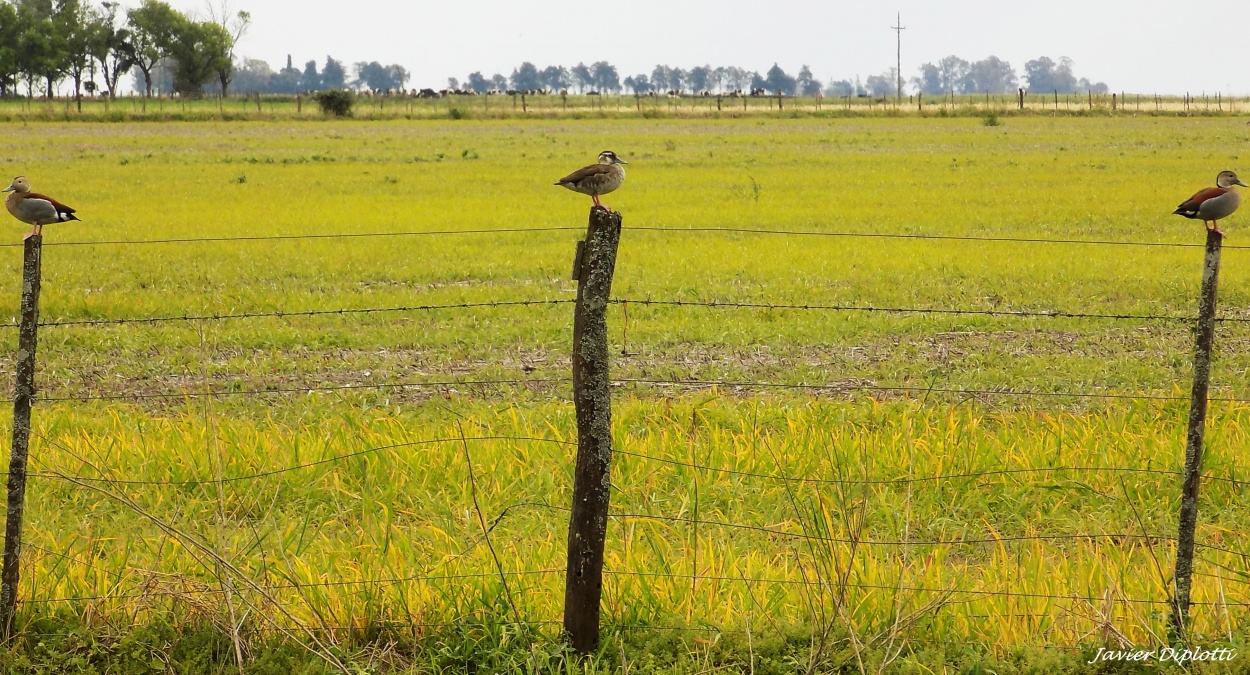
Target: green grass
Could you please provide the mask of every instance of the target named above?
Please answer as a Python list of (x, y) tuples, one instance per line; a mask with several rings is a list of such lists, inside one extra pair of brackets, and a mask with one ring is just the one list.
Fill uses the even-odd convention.
[[(500, 120), (349, 122), (27, 123), (10, 136), (0, 161), (79, 211), (84, 223), (46, 228), (43, 319), (50, 321), (573, 298), (569, 269), (588, 200), (549, 184), (609, 147), (630, 161), (627, 185), (605, 200), (625, 215), (614, 293), (620, 299), (1194, 315), (1202, 249), (666, 231), (705, 228), (1202, 243), (1201, 226), (1167, 214), (1222, 168), (1237, 168), (1250, 128), (1235, 118), (1003, 118), (992, 128), (975, 118)], [(1177, 322), (646, 306), (632, 303), (610, 309), (614, 377), (831, 385), (815, 391), (625, 386), (616, 389), (614, 518), (609, 529), (606, 619), (634, 659), (660, 659), (665, 626), (719, 630), (721, 634), (680, 633), (682, 658), (736, 644), (719, 663), (743, 670), (740, 643), (748, 635), (848, 669), (885, 655), (892, 626), (906, 647), (898, 672), (962, 663), (992, 646), (1078, 651), (1118, 635), (1144, 646), (1164, 637), (1172, 544), (1142, 536), (1174, 536), (1185, 419), (1192, 344), (1187, 324)], [(131, 625), (207, 626), (220, 634), (233, 609), (258, 651), (275, 629), (308, 629), (344, 653), (393, 655), (399, 665), (436, 663), (429, 645), (468, 650), (467, 662), (536, 657), (500, 621), (559, 621), (574, 424), (568, 393), (569, 304), (110, 326), (47, 326), (40, 331), (40, 393), (52, 397), (508, 379), (537, 380), (525, 385), (449, 385), (201, 398), (42, 402), (36, 409), (25, 582), (21, 624), (34, 631), (53, 619), (100, 636), (125, 634)], [(1206, 465), (1214, 479), (1203, 490), (1198, 569), (1194, 628), (1209, 642), (1244, 642), (1250, 587), (1245, 568), (1247, 405), (1225, 401), (1212, 406)], [(1218, 397), (1245, 395), (1250, 374), (1246, 326), (1220, 323), (1213, 380)], [(63, 245), (72, 242), (259, 235), (433, 231), (457, 234), (245, 242)], [(855, 391), (858, 386), (1158, 395), (1179, 399), (1130, 401)], [(1227, 317), (1249, 317), (1245, 249), (1225, 250), (1220, 310)], [(0, 249), (12, 277), (0, 301), (16, 313), (20, 247)], [(472, 480), (507, 580), (505, 593), (470, 495)], [(16, 331), (6, 330), (0, 364), (11, 374)], [(1042, 471), (1054, 467), (1122, 468), (1139, 472)], [(469, 233), (496, 228), (571, 228), (502, 234)], [(1226, 244), (1245, 245), (1235, 216)], [(535, 626), (546, 650), (556, 626)], [(829, 649), (810, 647), (827, 630)]]

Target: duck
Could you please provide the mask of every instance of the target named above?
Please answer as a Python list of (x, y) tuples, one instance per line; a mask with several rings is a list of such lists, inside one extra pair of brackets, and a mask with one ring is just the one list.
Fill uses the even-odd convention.
[(1215, 187), (1201, 190), (1180, 205), (1173, 213), (1191, 219), (1201, 219), (1208, 230), (1223, 235), (1218, 226), (1218, 221), (1228, 217), (1237, 210), (1241, 202), (1241, 196), (1235, 186), (1250, 187), (1239, 179), (1235, 172), (1226, 170), (1218, 174)]
[(9, 186), (0, 192), (10, 193), (5, 202), (7, 210), (18, 220), (33, 226), (32, 231), (24, 239), (41, 234), (41, 227), (46, 224), (81, 220), (75, 215), (76, 209), (67, 206), (48, 196), (32, 192), (29, 181), (24, 176), (17, 176)]
[(599, 196), (613, 192), (621, 186), (625, 179), (625, 171), (622, 165), (629, 164), (608, 149), (599, 154), (597, 163), (582, 168), (557, 181), (555, 185), (564, 187), (575, 192), (591, 196), (595, 207), (608, 208), (600, 201)]

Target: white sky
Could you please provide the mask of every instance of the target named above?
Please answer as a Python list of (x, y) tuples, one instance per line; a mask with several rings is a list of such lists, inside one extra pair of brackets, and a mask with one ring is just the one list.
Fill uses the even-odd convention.
[[(1106, 82), (1114, 89), (1140, 93), (1227, 92), (1250, 95), (1250, 5), (1238, 0), (897, 0), (887, 3), (863, 0), (416, 0), (229, 0), (233, 9), (249, 10), (254, 21), (237, 54), (265, 60), (277, 71), (290, 53), (298, 67), (311, 58), (323, 64), (327, 53), (349, 65), (362, 59), (401, 64), (414, 75), (409, 87), (443, 88), (449, 75), (463, 80), (471, 70), (508, 75), (522, 60), (540, 66), (609, 60), (622, 76), (650, 71), (657, 63), (688, 68), (694, 65), (733, 65), (763, 72), (775, 61), (793, 75), (806, 63), (822, 81), (878, 74), (895, 63), (894, 11), (903, 13), (903, 75), (913, 77), (919, 65), (953, 53), (971, 61), (992, 54), (1008, 60), (1019, 73), (1025, 61), (1043, 55), (1075, 59), (1077, 76)], [(203, 13), (206, 0), (172, 0), (176, 8)]]

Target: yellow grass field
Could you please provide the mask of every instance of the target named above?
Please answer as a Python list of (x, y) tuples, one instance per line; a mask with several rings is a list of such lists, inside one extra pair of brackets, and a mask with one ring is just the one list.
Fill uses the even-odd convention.
[[(630, 161), (625, 187), (604, 199), (625, 218), (610, 315), (616, 458), (600, 667), (662, 673), (714, 667), (734, 672), (933, 671), (989, 660), (1008, 673), (1011, 653), (1081, 661), (1096, 647), (1165, 645), (1202, 247), (1202, 225), (1169, 214), (1176, 204), (1243, 160), (1250, 129), (1239, 117), (1007, 117), (990, 127), (977, 117), (734, 118), (8, 123), (0, 162), (77, 210), (83, 222), (45, 228), (39, 362), (19, 625), (69, 655), (99, 639), (114, 662), (128, 634), (174, 671), (184, 652), (150, 645), (202, 629), (232, 664), (231, 628), (253, 656), (272, 639), (373, 672), (571, 669), (558, 655), (566, 532), (576, 431), (569, 385), (574, 243), (584, 233), (589, 199), (550, 184), (609, 148)], [(1193, 630), (1203, 644), (1245, 646), (1250, 617), (1250, 458), (1250, 242), (1244, 213), (1227, 221), (1194, 590)], [(23, 226), (11, 222), (0, 303), (17, 322)], [(3, 375), (11, 382), (17, 330), (1, 330)]]

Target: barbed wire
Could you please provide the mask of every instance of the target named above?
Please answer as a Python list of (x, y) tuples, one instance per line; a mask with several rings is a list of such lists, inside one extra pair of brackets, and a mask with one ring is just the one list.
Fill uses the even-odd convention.
[(832, 537), (808, 533), (774, 529), (770, 527), (740, 523), (655, 514), (610, 512), (608, 517), (625, 520), (655, 520), (695, 525), (703, 525), (751, 531), (789, 538), (794, 538), (823, 543), (848, 544), (864, 546), (901, 547), (924, 546), (966, 546), (996, 543), (1026, 541), (1143, 540), (1147, 542), (1166, 542), (1175, 541), (1175, 537), (1164, 535), (1148, 535), (1132, 533), (1091, 533), (1044, 535), (1010, 535), (942, 540), (876, 540)]
[[(977, 596), (966, 600), (950, 601), (946, 604), (970, 604), (982, 598), (1012, 598), (1102, 603), (1106, 598), (1068, 593), (1045, 593), (1022, 591), (915, 586), (903, 584), (876, 584), (848, 581), (842, 587), (863, 590), (879, 590), (910, 593), (952, 594)], [(351, 580), (306, 582), (279, 584), (257, 584), (266, 591), (296, 590), (312, 588), (388, 585), (497, 578), (500, 571), (452, 574), (422, 575)], [(604, 576), (647, 578), (688, 581), (694, 579), (711, 582), (822, 587), (822, 582), (810, 580), (718, 575), (692, 575), (676, 573), (605, 569)], [(153, 597), (221, 595), (228, 593), (224, 588), (195, 588), (171, 589), (149, 588), (117, 594), (82, 595), (47, 598), (31, 598), (22, 601), (31, 604), (47, 604), (95, 601), (123, 601)], [(566, 568), (547, 568), (543, 569), (503, 571), (509, 577), (542, 576), (564, 573)], [(1121, 597), (1113, 597), (1115, 603), (1170, 606), (1169, 600)], [(1192, 601), (1194, 606), (1250, 607), (1250, 601)], [(103, 570), (118, 577), (122, 575)]]
[[(492, 301), (402, 306), (283, 311), (249, 312), (195, 315), (179, 315), (106, 319), (59, 320), (40, 322), (39, 327), (87, 326), (213, 321), (264, 318), (281, 318), (338, 315), (356, 315), (378, 313), (398, 313), (424, 311), (558, 305), (575, 303), (575, 298), (561, 299), (541, 299), (506, 301)], [(18, 327), (11, 323), (6, 327)]]
[[(334, 239), (411, 237), (416, 236), (447, 236), (503, 234), (567, 231), (585, 231), (585, 227), (553, 227), (468, 229), (462, 230), (418, 230), (386, 232), (340, 233), (322, 233), (226, 236), (194, 238), (174, 238), (139, 240), (55, 241), (41, 244), (45, 246), (95, 246), (210, 243), (235, 242), (262, 242)], [(3, 243), (0, 247), (23, 247), (23, 243)]]
[[(712, 234), (742, 234), (784, 236), (886, 239), (977, 242), (994, 243), (1053, 244), (1078, 245), (1147, 247), (1178, 248), (1204, 248), (1205, 244), (1177, 242), (1153, 242), (1122, 240), (1094, 240), (1065, 238), (1055, 239), (1032, 237), (1019, 237), (898, 233), (799, 230), (739, 227), (695, 227), (679, 228), (648, 226), (630, 226), (628, 230), (671, 233)], [(1224, 245), (1223, 249), (1246, 249), (1250, 246)]]
[[(1188, 401), (1189, 397), (1163, 395), (1077, 392), (1048, 392), (1001, 389), (967, 389), (912, 386), (898, 386), (852, 383), (804, 384), (751, 381), (711, 380), (687, 380), (652, 378), (616, 378), (611, 382), (622, 384), (708, 388), (777, 389), (839, 391), (869, 391), (929, 394), (946, 394), (962, 396), (973, 396), (1107, 399), (1166, 401)], [(1208, 402), (1250, 403), (1250, 399), (1209, 397)]]
[[(744, 309), (791, 310), (936, 315), (1038, 318), (1051, 318), (1193, 322), (1196, 318), (1171, 315), (1150, 315), (1128, 314), (1084, 313), (1059, 310), (985, 310), (922, 308), (857, 305), (799, 304), (729, 301), (662, 300), (619, 298), (609, 301), (613, 304), (627, 305), (710, 308), (727, 309), (735, 308)], [(1231, 322), (1245, 322), (1250, 320), (1241, 318), (1216, 319)]]
[[(1083, 473), (1141, 474), (1174, 477), (1181, 475), (1180, 471), (1159, 469), (1124, 467), (1069, 466), (1000, 469), (916, 477), (852, 477), (839, 479), (770, 474), (730, 469), (666, 458), (618, 448), (614, 450), (614, 454), (698, 470), (782, 482), (832, 485), (887, 485), (972, 479), (1026, 474)], [(533, 442), (575, 447), (578, 441), (536, 436), (502, 435), (495, 434), (466, 437), (442, 437), (371, 447), (297, 465), (243, 475), (223, 477), (219, 482), (230, 483), (258, 479), (342, 461), (391, 449), (467, 441), (492, 441)], [(174, 486), (214, 485), (219, 479), (158, 480), (142, 480), (79, 475), (68, 475), (57, 472), (28, 472), (29, 477), (51, 478), (100, 482), (121, 485)], [(1204, 473), (1203, 480), (1229, 483), (1235, 485), (1250, 484), (1250, 481)], [(35, 434), (40, 440), (64, 449), (60, 444), (44, 436)], [(552, 505), (527, 503), (552, 508)], [(0, 471), (0, 476), (8, 474)]]
[[(449, 443), (460, 443), (464, 441), (491, 441), (540, 442), (563, 445), (576, 445), (576, 441), (564, 441), (549, 438), (508, 435), (480, 435), (482, 436), (433, 438), (371, 447), (322, 459), (276, 469), (261, 471), (246, 475), (226, 476), (219, 479), (157, 480), (139, 480), (65, 474), (57, 471), (29, 472), (27, 477), (50, 478), (72, 481), (83, 481), (119, 485), (172, 486), (193, 486), (224, 484), (253, 480), (302, 470), (395, 449)], [(36, 435), (40, 439), (64, 450), (64, 446), (41, 435)]]
[[(394, 383), (368, 383), (295, 387), (277, 387), (258, 389), (223, 389), (203, 391), (110, 393), (85, 395), (36, 397), (35, 401), (56, 402), (78, 402), (120, 400), (216, 398), (238, 396), (259, 396), (304, 393), (412, 388), (442, 388), (484, 386), (526, 385), (564, 383), (565, 379), (543, 378), (513, 378), (508, 379), (451, 380), (435, 381), (410, 381)], [(12, 399), (0, 399), (0, 402), (12, 402)]]
[[(716, 309), (790, 310), (950, 316), (972, 316), (1095, 320), (1148, 321), (1191, 323), (1197, 319), (1178, 315), (1074, 312), (1063, 310), (983, 310), (854, 305), (775, 303), (720, 300), (707, 301), (616, 298), (610, 303), (625, 306), (686, 307)], [(565, 305), (576, 303), (574, 298), (504, 300), (457, 303), (309, 310), (282, 310), (211, 314), (83, 319), (58, 319), (39, 323), (41, 327), (97, 326), (181, 322), (221, 321), (266, 318), (283, 318), (451, 310)], [(1219, 323), (1250, 323), (1250, 318), (1226, 316), (1215, 318)], [(9, 322), (0, 324), (0, 328), (18, 328), (20, 324)]]
[[(1028, 237), (907, 233), (834, 231), (783, 229), (756, 227), (710, 226), (704, 227), (670, 227), (641, 225), (628, 227), (632, 231), (672, 234), (743, 234), (769, 236), (888, 239), (902, 240), (1034, 244), (1146, 247), (1159, 248), (1203, 248), (1205, 244), (1182, 242), (1158, 242), (1126, 240)], [(584, 233), (585, 227), (550, 226), (526, 228), (487, 228), (456, 230), (411, 230), (388, 232), (276, 234), (130, 240), (64, 241), (46, 242), (43, 246), (113, 246), (162, 244), (243, 243), (333, 239), (480, 235), (570, 231)], [(1250, 246), (1226, 244), (1221, 248), (1235, 250), (1250, 248)], [(12, 248), (24, 246), (20, 243), (3, 243), (0, 247)]]
[[(615, 378), (610, 381), (617, 386), (631, 385), (691, 388), (756, 389), (839, 392), (870, 391), (890, 393), (951, 395), (969, 397), (1044, 398), (1067, 398), (1176, 402), (1189, 401), (1188, 397), (1157, 394), (1142, 394), (1086, 392), (1055, 392), (990, 389), (931, 387), (915, 385), (882, 385), (852, 382), (839, 382), (819, 384), (770, 382), (743, 380), (707, 380), (664, 378)], [(416, 388), (492, 387), (566, 384), (567, 378), (501, 378), (494, 379), (387, 382), (241, 389), (187, 390), (172, 392), (110, 392), (91, 394), (38, 396), (35, 400), (46, 402), (75, 402), (125, 400), (243, 397), (341, 391)], [(1250, 398), (1208, 397), (1209, 403), (1250, 403)], [(11, 403), (13, 398), (0, 398), (0, 403)]]
[[(785, 482), (834, 485), (882, 485), (909, 484), (950, 480), (977, 479), (995, 476), (1005, 476), (1023, 474), (1054, 473), (1114, 473), (1141, 474), (1174, 477), (1182, 475), (1182, 471), (1161, 469), (1122, 467), (1072, 466), (1038, 467), (1007, 469), (989, 469), (982, 471), (915, 477), (904, 476), (889, 478), (884, 477), (868, 478), (818, 478), (788, 475), (779, 475), (730, 469), (651, 455), (644, 453), (616, 448), (614, 454), (621, 455), (698, 470), (737, 476)], [(1242, 480), (1209, 474), (1203, 474), (1202, 479), (1239, 485), (1243, 484), (1250, 485), (1250, 479)]]
[[(1070, 594), (1056, 594), (1016, 591), (1004, 591), (981, 589), (965, 589), (954, 587), (941, 588), (883, 584), (872, 584), (849, 581), (839, 585), (848, 588), (916, 593), (952, 594), (1033, 599), (1078, 601), (1102, 603), (1105, 598)], [(802, 579), (786, 579), (717, 575), (695, 575), (670, 573), (613, 570), (605, 568), (604, 575), (671, 579), (709, 581), (733, 583), (796, 585), (811, 587), (821, 587), (821, 582)], [(1171, 605), (1167, 600), (1120, 597), (1115, 601), (1131, 604)], [(1231, 602), (1199, 601), (1190, 604), (1201, 605), (1250, 606), (1250, 602)]]

